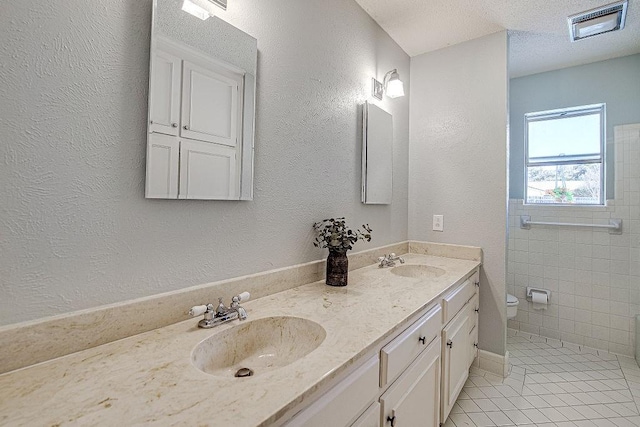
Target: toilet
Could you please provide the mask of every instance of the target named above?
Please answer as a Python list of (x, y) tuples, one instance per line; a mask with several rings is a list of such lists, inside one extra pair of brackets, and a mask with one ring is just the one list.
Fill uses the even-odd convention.
[(518, 298), (513, 295), (509, 294), (507, 294), (506, 302), (507, 306), (507, 319), (512, 319), (516, 317), (519, 302)]

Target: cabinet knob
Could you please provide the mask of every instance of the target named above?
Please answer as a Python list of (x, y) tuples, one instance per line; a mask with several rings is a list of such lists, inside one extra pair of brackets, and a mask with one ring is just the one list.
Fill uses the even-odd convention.
[(395, 427), (395, 423), (396, 417), (395, 415), (391, 416), (388, 416), (387, 418), (387, 422), (390, 422), (391, 427)]
[(479, 312), (479, 308), (476, 308), (475, 311), (477, 314)]
[(178, 124), (177, 123), (173, 123), (172, 122), (171, 127), (176, 128), (178, 127)]
[(186, 125), (184, 125), (183, 128), (184, 130), (188, 130), (190, 128)]
[(449, 348), (452, 348), (453, 347), (453, 343), (452, 340), (448, 340), (446, 344)]
[(153, 124), (155, 122), (152, 120), (150, 120), (150, 124)]
[(426, 337), (422, 336), (423, 337), (419, 337), (418, 340), (420, 342), (424, 345), (426, 342)]
[(474, 283), (476, 287), (479, 287), (480, 283), (481, 282), (477, 281)]
[(478, 348), (478, 343), (474, 343), (474, 347), (477, 348)]

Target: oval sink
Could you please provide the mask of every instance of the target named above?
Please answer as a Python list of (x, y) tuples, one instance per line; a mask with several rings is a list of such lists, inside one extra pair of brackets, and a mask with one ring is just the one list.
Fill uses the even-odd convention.
[(421, 265), (402, 265), (400, 266), (394, 267), (390, 270), (393, 274), (404, 277), (415, 278), (434, 278), (443, 275), (446, 271), (440, 268), (435, 267), (431, 266)]
[(246, 322), (205, 339), (194, 348), (191, 357), (192, 364), (205, 373), (225, 377), (233, 377), (244, 368), (248, 368), (252, 375), (258, 375), (275, 370), (290, 364), (305, 356), (318, 347), (325, 340), (326, 332), (322, 326), (315, 322), (302, 318), (301, 317), (269, 317)]

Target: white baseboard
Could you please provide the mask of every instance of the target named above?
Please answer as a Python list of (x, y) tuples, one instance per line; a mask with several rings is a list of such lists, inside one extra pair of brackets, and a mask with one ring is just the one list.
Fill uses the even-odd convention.
[(486, 371), (499, 375), (505, 378), (508, 376), (509, 370), (509, 353), (507, 350), (504, 356), (483, 350), (479, 350), (478, 356), (474, 362), (474, 366)]

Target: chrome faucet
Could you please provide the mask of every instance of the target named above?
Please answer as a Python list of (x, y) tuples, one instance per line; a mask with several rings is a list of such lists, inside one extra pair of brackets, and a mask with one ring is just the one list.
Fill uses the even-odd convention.
[(232, 297), (232, 302), (228, 310), (230, 312), (236, 312), (239, 320), (246, 320), (247, 316), (247, 313), (245, 309), (241, 306), (240, 307), (240, 302), (245, 299), (243, 298), (239, 295)]
[(399, 261), (402, 264), (404, 264), (404, 259), (398, 256), (397, 257), (395, 253), (391, 253), (391, 254), (383, 256), (378, 258), (379, 263), (378, 267), (381, 268), (387, 267), (391, 267), (395, 266), (395, 261)]
[(249, 300), (250, 296), (249, 292), (244, 292), (233, 297), (230, 307), (226, 307), (221, 298), (219, 298), (217, 308), (212, 304), (191, 307), (189, 314), (194, 317), (204, 314), (204, 318), (198, 322), (198, 326), (202, 328), (210, 328), (227, 322), (233, 320), (238, 319), (242, 321), (248, 317), (246, 310), (239, 303)]

